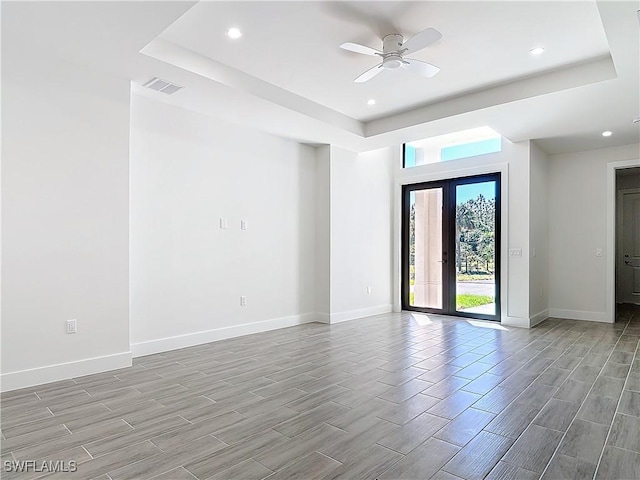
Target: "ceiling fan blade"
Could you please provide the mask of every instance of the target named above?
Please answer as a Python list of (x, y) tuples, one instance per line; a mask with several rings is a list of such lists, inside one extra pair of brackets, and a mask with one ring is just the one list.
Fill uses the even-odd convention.
[(362, 83), (367, 81), (374, 77), (375, 76), (383, 70), (382, 65), (383, 64), (379, 64), (366, 71), (359, 76), (355, 79), (354, 78), (354, 82), (358, 83)]
[(416, 52), (436, 42), (442, 38), (442, 34), (434, 28), (428, 28), (418, 33), (405, 42), (404, 41), (403, 47), (407, 53), (411, 53)]
[(440, 70), (440, 68), (436, 66), (429, 63), (413, 59), (406, 58), (403, 67), (410, 72), (418, 74), (425, 77), (430, 78), (437, 74)]
[(353, 52), (368, 55), (378, 55), (383, 53), (376, 49), (366, 46), (349, 42), (347, 42), (340, 45), (340, 48)]

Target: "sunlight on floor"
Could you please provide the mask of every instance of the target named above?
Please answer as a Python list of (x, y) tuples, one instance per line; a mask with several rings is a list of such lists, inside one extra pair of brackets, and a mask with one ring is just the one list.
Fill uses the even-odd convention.
[(482, 328), (486, 328), (500, 330), (508, 331), (509, 330), (505, 327), (499, 324), (491, 322), (478, 321), (472, 320), (467, 320), (467, 321), (470, 325)]
[(423, 326), (428, 325), (433, 323), (433, 322), (428, 316), (424, 314), (420, 314), (412, 313), (411, 315), (412, 317), (416, 322), (419, 326)]

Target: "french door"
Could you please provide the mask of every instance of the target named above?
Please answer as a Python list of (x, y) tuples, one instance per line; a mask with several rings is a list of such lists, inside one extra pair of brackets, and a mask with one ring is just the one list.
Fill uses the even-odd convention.
[(402, 307), (406, 310), (461, 316), (489, 320), (500, 320), (500, 173), (492, 174), (409, 185), (403, 186), (402, 237)]

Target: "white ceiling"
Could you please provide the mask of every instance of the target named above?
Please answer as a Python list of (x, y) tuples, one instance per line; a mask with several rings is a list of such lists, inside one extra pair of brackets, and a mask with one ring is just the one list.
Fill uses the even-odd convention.
[[(639, 34), (637, 14), (640, 1), (606, 2), (596, 2), (332, 2), (84, 2), (2, 3), (3, 77), (12, 58), (23, 63), (28, 58), (44, 62), (52, 56), (133, 80), (134, 93), (293, 139), (314, 144), (329, 143), (360, 151), (487, 125), (514, 141), (533, 139), (550, 154), (640, 142), (640, 126), (631, 122), (640, 115)], [(353, 78), (376, 62), (376, 58), (341, 51), (337, 45), (348, 40), (377, 47), (379, 35), (392, 29), (410, 36), (429, 25), (441, 30), (444, 39), (414, 56), (438, 65), (442, 71), (432, 79), (413, 77), (405, 72), (384, 72), (367, 84), (352, 84)], [(154, 75), (186, 87), (171, 97), (139, 87)], [(239, 26), (245, 35), (233, 43), (224, 34), (229, 26)], [(531, 57), (527, 51), (539, 43), (547, 49), (541, 57)], [(378, 100), (374, 108), (365, 105), (368, 97)], [(599, 133), (612, 129), (613, 137), (603, 138)]]
[[(609, 50), (595, 3), (577, 2), (340, 2), (200, 2), (161, 34), (164, 39), (361, 121), (367, 121), (462, 93), (567, 65), (605, 56)], [(353, 41), (381, 49), (384, 34), (401, 33), (407, 38), (429, 26), (438, 29), (444, 36), (438, 43), (411, 56), (437, 65), (442, 69), (433, 79), (426, 79), (404, 71), (384, 72), (365, 84), (357, 84), (352, 81), (357, 75), (379, 63), (379, 59), (343, 51), (337, 47), (345, 41)], [(226, 38), (225, 32), (232, 25), (241, 28), (244, 37), (235, 41)], [(529, 54), (531, 47), (544, 44), (545, 54), (537, 57)], [(376, 98), (376, 105), (370, 108), (365, 101)]]

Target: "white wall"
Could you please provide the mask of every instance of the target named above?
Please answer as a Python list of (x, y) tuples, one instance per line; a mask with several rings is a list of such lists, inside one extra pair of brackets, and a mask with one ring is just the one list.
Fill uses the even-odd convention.
[(530, 147), (530, 244), (529, 259), (530, 271), (529, 275), (530, 283), (529, 311), (532, 325), (538, 323), (548, 317), (549, 240), (548, 178), (549, 174), (549, 157), (532, 141)]
[[(384, 149), (358, 154), (331, 146), (331, 196), (330, 285), (331, 323), (339, 321), (391, 311), (392, 274), (392, 211), (393, 199), (392, 180), (393, 170), (391, 149)], [(371, 286), (371, 293), (367, 294), (367, 286)]]
[[(129, 82), (55, 60), (43, 61), (20, 55), (3, 43), (2, 74), (2, 333), (2, 389), (7, 390), (130, 365), (128, 313), (128, 224)], [(64, 333), (67, 319), (77, 319), (79, 332), (71, 336)]]
[[(405, 169), (401, 169), (400, 152), (399, 146), (396, 163), (395, 226), (394, 234), (396, 241), (394, 269), (394, 283), (399, 286), (400, 278), (400, 235), (401, 185), (496, 172), (502, 172), (502, 228), (501, 269), (502, 323), (510, 325), (526, 327), (530, 325), (529, 316), (529, 172), (530, 142), (513, 143), (503, 140), (502, 152), (463, 159), (431, 164)], [(400, 293), (397, 287), (394, 296), (394, 310), (400, 310)], [(522, 257), (509, 257), (508, 251), (510, 249), (522, 249)]]
[[(134, 95), (132, 99), (131, 184), (131, 339), (134, 356), (248, 333), (313, 321), (315, 298), (316, 161), (314, 148), (230, 124)], [(219, 229), (219, 217), (227, 218), (228, 229)], [(240, 295), (247, 297), (247, 306), (240, 306)], [(248, 230), (239, 229), (243, 219), (248, 222)]]
[(330, 299), (330, 286), (331, 224), (330, 194), (331, 184), (331, 149), (329, 145), (316, 147), (316, 182), (315, 186), (316, 200), (315, 222), (316, 220), (315, 241), (316, 250), (315, 265), (315, 310), (316, 319), (325, 323), (329, 323), (331, 310)]
[[(609, 321), (606, 314), (607, 300), (606, 242), (607, 238), (607, 163), (625, 160), (632, 160), (640, 158), (640, 144), (552, 156), (549, 165), (549, 314), (554, 317), (601, 321)], [(603, 250), (603, 257), (597, 257), (595, 251), (599, 248)]]

